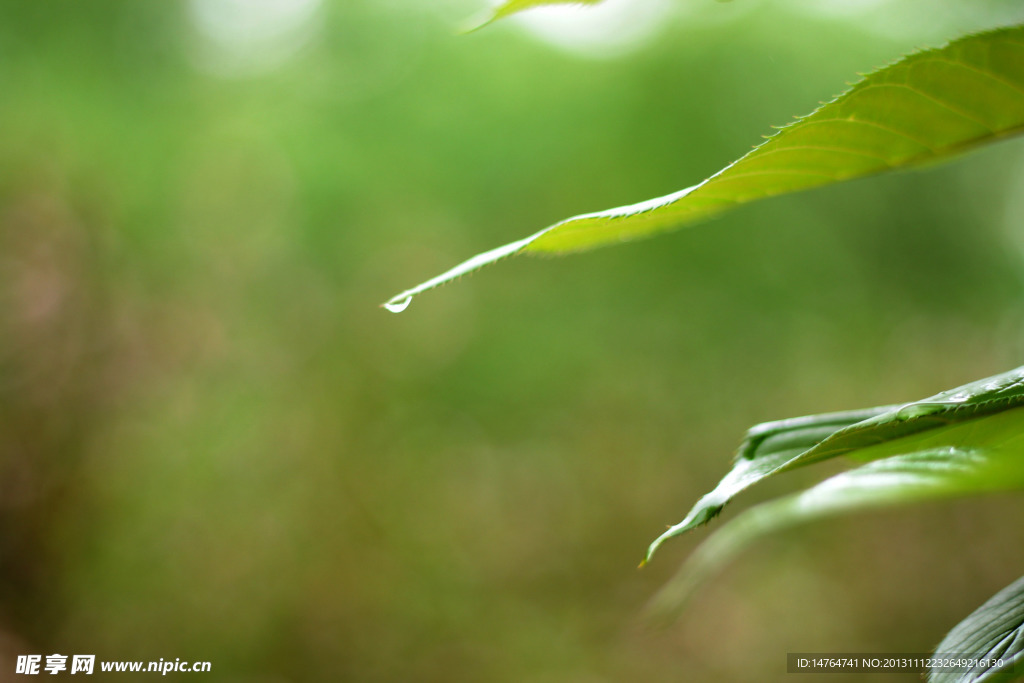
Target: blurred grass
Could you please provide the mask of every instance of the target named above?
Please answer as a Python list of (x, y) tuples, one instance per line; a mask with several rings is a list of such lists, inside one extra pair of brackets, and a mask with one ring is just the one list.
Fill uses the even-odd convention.
[(845, 80), (914, 47), (1003, 20), (1014, 9), (1006, 2), (930, 4), (949, 24), (882, 37), (854, 21), (793, 12), (781, 2), (756, 3), (725, 25), (674, 20), (640, 49), (614, 60), (589, 60), (541, 42), (513, 23), (458, 37), (443, 13), (414, 2), (315, 2), (307, 41), (271, 65), (222, 50), (194, 22), (202, 4), (109, 1), (0, 4), (0, 625), (4, 658), (27, 653), (94, 653), (105, 659), (212, 660), (215, 680), (491, 681), (772, 680), (783, 677), (786, 651), (925, 651), (974, 606), (1018, 574), (1023, 552), (1006, 541), (1005, 519), (1019, 518), (1020, 501), (1006, 499), (876, 515), (818, 525), (770, 542), (716, 582), (674, 629), (650, 633), (636, 623), (638, 611), (695, 541), (681, 541), (643, 573), (634, 570), (647, 543), (721, 476), (746, 426), (762, 420), (912, 399), (1019, 364), (1021, 350), (1019, 226), (1007, 223), (1005, 206), (1024, 148), (1018, 140), (938, 167), (765, 203), (669, 237), (567, 259), (511, 262), (420, 299), (399, 317), (375, 307), (384, 297), (465, 257), (571, 214), (635, 201), (685, 187), (740, 155), (764, 133), (842, 89)]

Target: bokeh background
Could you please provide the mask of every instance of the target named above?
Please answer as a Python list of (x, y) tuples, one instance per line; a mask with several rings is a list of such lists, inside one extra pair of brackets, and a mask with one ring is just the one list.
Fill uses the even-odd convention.
[[(765, 540), (701, 591), (675, 625), (653, 630), (639, 620), (641, 609), (707, 531), (669, 544), (646, 570), (635, 569), (647, 544), (722, 476), (746, 427), (789, 416), (910, 400), (1019, 365), (1024, 352), (1024, 143), (1013, 140), (946, 164), (758, 203), (673, 235), (558, 260), (518, 258), (419, 298), (400, 316), (377, 307), (387, 297), (464, 259), (570, 215), (646, 199), (695, 183), (738, 157), (778, 125), (843, 90), (847, 81), (914, 48), (1024, 18), (1017, 0), (609, 0), (604, 8), (536, 11), (465, 36), (456, 29), (483, 6), (473, 0), (56, 0), (0, 4), (0, 680), (12, 679), (18, 653), (95, 653), (101, 659), (211, 660), (211, 681), (563, 682), (784, 680), (787, 651), (926, 652), (963, 616), (1023, 571), (1022, 500), (1008, 497), (885, 511), (815, 524)], [(829, 466), (768, 482), (735, 508), (815, 482)]]

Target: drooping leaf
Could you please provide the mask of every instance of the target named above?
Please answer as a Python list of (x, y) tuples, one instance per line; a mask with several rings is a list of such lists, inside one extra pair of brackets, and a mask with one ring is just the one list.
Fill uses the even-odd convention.
[(752, 541), (765, 534), (818, 518), (863, 509), (976, 494), (1024, 489), (1024, 406), (906, 436), (865, 448), (864, 456), (872, 461), (855, 469), (832, 477), (802, 492), (765, 503), (743, 512), (716, 532), (691, 555), (676, 578), (662, 592), (654, 603), (657, 610), (677, 608), (694, 587), (733, 558)]
[[(928, 683), (993, 683), (1024, 678), (1024, 576), (991, 598), (948, 633), (936, 650), (936, 655), (951, 654), (962, 654), (985, 663), (957, 673), (935, 668), (929, 674)], [(992, 660), (1003, 661), (1002, 665), (992, 664)]]
[[(672, 194), (631, 205), (569, 218), (523, 239), (479, 255), (434, 278), (396, 295), (384, 305), (391, 310), (401, 310), (414, 296), (502, 258), (522, 252), (567, 253), (646, 236), (705, 219), (734, 206), (759, 199), (804, 190), (844, 180), (939, 159), (971, 147), (1001, 139), (1024, 130), (1024, 25), (964, 37), (943, 47), (915, 53), (869, 75), (844, 94), (784, 128), (736, 162), (698, 184)], [(524, 6), (535, 3), (524, 0), (506, 5)]]
[(750, 429), (739, 449), (732, 469), (713, 490), (701, 498), (682, 522), (670, 528), (650, 546), (644, 564), (648, 561), (661, 543), (669, 538), (706, 523), (718, 515), (727, 503), (740, 492), (776, 471), (840, 429), (860, 422), (890, 409), (890, 406), (865, 410), (842, 412), (795, 418), (760, 424)]
[(586, 5), (598, 3), (602, 0), (507, 0), (488, 11), (478, 19), (470, 23), (469, 31), (477, 30), (497, 20), (528, 9), (541, 6), (560, 4)]
[(759, 425), (750, 430), (735, 459), (733, 468), (713, 491), (701, 498), (681, 523), (671, 527), (650, 545), (645, 563), (663, 542), (709, 521), (737, 494), (761, 480), (774, 474), (842, 455), (861, 460), (869, 460), (900, 452), (907, 453), (919, 448), (907, 449), (901, 438), (936, 430), (1024, 405), (1024, 366), (1014, 370), (948, 390), (922, 400), (900, 405), (798, 418)]
[(901, 405), (839, 431), (800, 456), (791, 466), (804, 465), (842, 455), (858, 458), (856, 451), (891, 439), (998, 412), (1024, 404), (1024, 366), (1013, 370), (947, 390), (925, 399)]

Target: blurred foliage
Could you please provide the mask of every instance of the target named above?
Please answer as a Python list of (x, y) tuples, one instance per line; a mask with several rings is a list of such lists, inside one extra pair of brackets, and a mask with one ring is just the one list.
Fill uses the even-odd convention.
[[(1024, 146), (1017, 140), (937, 168), (853, 183), (740, 209), (705, 229), (552, 263), (522, 260), (426, 298), (400, 317), (375, 307), (385, 296), (466, 256), (575, 213), (636, 201), (694, 183), (758, 142), (762, 133), (845, 88), (844, 82), (911, 49), (1021, 18), (1019, 3), (991, 0), (865, 4), (845, 14), (822, 14), (799, 0), (674, 5), (653, 35), (605, 60), (545, 39), (523, 17), (462, 37), (453, 28), (479, 7), (450, 0), (59, 2), (0, 4), (0, 664), (28, 652), (96, 653), (102, 659), (209, 659), (215, 680), (489, 681), (766, 680), (783, 677), (786, 651), (929, 650), (951, 625), (1018, 574), (1024, 553), (993, 520), (1020, 513), (1020, 501), (989, 501), (850, 519), (793, 532), (717, 581), (680, 624), (664, 633), (637, 628), (636, 615), (689, 549), (685, 541), (644, 572), (634, 570), (647, 542), (717, 480), (746, 425), (774, 418), (907, 400), (1017, 365), (1023, 350), (1021, 206), (1012, 201), (1024, 181)], [(951, 544), (964, 550), (959, 562), (943, 561)]]

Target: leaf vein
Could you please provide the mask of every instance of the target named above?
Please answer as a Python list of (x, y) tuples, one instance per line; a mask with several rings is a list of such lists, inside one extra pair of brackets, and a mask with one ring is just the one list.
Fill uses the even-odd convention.
[[(995, 73), (966, 62), (935, 56), (927, 61), (939, 62), (962, 67), (973, 72), (987, 77), (1005, 86), (1010, 88), (1016, 93), (1024, 95), (1024, 86), (1001, 77)], [(1024, 43), (1016, 43), (1023, 47)]]
[(823, 119), (802, 121), (800, 125), (809, 125), (833, 122), (867, 125), (895, 134), (913, 142), (928, 151), (935, 153), (937, 149), (901, 130), (887, 126), (878, 122), (866, 119), (852, 118), (840, 118), (835, 117)]
[(793, 150), (813, 150), (842, 153), (861, 156), (878, 160), (883, 162), (887, 165), (891, 165), (889, 159), (883, 156), (851, 148), (840, 146), (816, 145), (784, 145), (780, 142), (778, 147), (773, 149), (766, 149), (755, 156), (757, 157), (766, 156), (772, 154)]
[(904, 83), (879, 83), (877, 84), (869, 84), (860, 89), (860, 93), (870, 89), (896, 88), (900, 88), (908, 90), (924, 98), (949, 111), (964, 119), (972, 122), (982, 127), (991, 134), (997, 132), (984, 122), (964, 112), (935, 96), (915, 86)]

